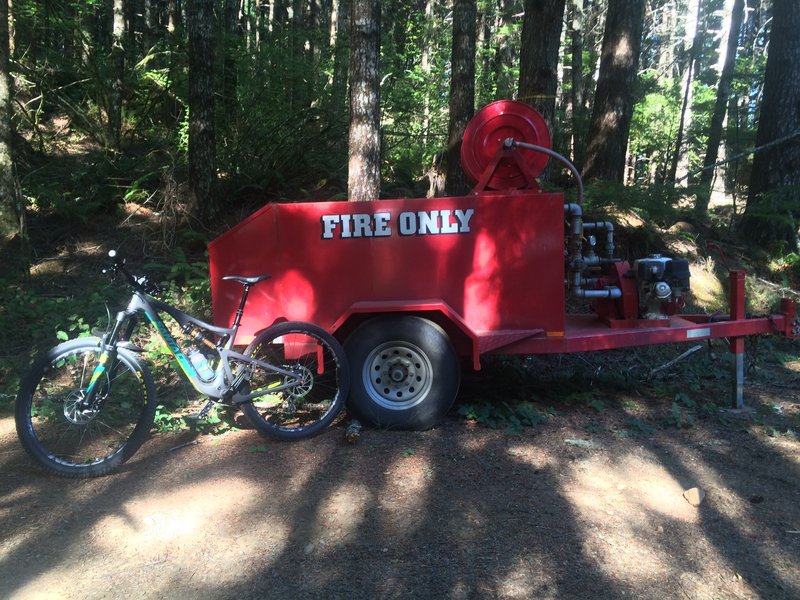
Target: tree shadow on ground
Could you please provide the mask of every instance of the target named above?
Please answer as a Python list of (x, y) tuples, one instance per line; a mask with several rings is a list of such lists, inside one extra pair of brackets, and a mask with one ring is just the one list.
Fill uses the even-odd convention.
[[(602, 428), (586, 406), (566, 403), (541, 426), (515, 434), (450, 419), (439, 428), (421, 433), (366, 430), (356, 445), (345, 445), (341, 425), (316, 438), (296, 443), (276, 443), (247, 430), (193, 441), (184, 434), (157, 435), (116, 475), (92, 481), (73, 481), (42, 476), (20, 451), (8, 419), (4, 419), (0, 447), (0, 528), (3, 532), (0, 589), (6, 598), (56, 591), (64, 597), (101, 597), (126, 588), (131, 596), (346, 598), (495, 598), (712, 596), (790, 598), (800, 595), (798, 526), (796, 440), (778, 444), (754, 433), (748, 422), (723, 425), (713, 419), (698, 421), (692, 429), (659, 428), (645, 435), (623, 436), (609, 426), (631, 397), (611, 389), (620, 404), (608, 403)], [(707, 498), (697, 509), (684, 501), (683, 490), (696, 484), (707, 491)]]

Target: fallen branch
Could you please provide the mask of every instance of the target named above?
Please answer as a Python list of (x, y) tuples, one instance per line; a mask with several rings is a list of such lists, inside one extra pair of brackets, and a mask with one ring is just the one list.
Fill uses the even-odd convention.
[(168, 449), (169, 452), (171, 452), (188, 446), (197, 444), (200, 442), (196, 439), (190, 441), (176, 446)]
[(705, 346), (702, 345), (696, 345), (679, 355), (679, 356), (660, 366), (651, 370), (648, 377), (653, 377), (656, 373), (669, 368), (681, 360), (700, 350)]

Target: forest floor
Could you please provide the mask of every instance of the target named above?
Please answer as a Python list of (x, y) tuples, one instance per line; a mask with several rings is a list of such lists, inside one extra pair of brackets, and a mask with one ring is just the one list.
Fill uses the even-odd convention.
[[(497, 598), (800, 598), (800, 443), (798, 439), (800, 370), (780, 374), (781, 383), (751, 382), (747, 395), (751, 413), (719, 413), (681, 429), (664, 425), (665, 401), (636, 389), (598, 388), (606, 406), (599, 412), (577, 401), (562, 403), (540, 426), (516, 432), (480, 426), (453, 415), (440, 427), (421, 433), (365, 430), (356, 444), (346, 444), (341, 423), (317, 438), (294, 443), (273, 442), (248, 429), (198, 437), (189, 432), (156, 433), (118, 474), (79, 482), (43, 475), (18, 445), (11, 414), (0, 419), (0, 598)], [(692, 506), (683, 493), (698, 486), (706, 494), (699, 506)], [(477, 389), (488, 383), (469, 376)]]
[[(156, 432), (119, 472), (99, 479), (75, 481), (44, 475), (22, 451), (14, 430), (9, 371), (0, 372), (0, 598), (298, 598), (800, 598), (800, 367), (796, 344), (762, 341), (760, 361), (750, 361), (745, 394), (749, 410), (729, 412), (729, 358), (722, 341), (656, 372), (686, 348), (677, 347), (488, 363), (484, 371), (465, 376), (455, 409), (441, 426), (425, 432), (364, 430), (355, 444), (344, 441), (344, 420), (316, 438), (293, 443), (274, 442), (245, 427), (200, 436), (186, 430)], [(535, 427), (515, 428), (505, 416), (520, 402), (532, 402), (543, 420)], [(72, 255), (82, 248), (100, 256), (104, 242), (72, 244)], [(702, 501), (693, 503), (691, 488), (702, 489)], [(783, 360), (764, 360), (764, 354), (791, 356)]]

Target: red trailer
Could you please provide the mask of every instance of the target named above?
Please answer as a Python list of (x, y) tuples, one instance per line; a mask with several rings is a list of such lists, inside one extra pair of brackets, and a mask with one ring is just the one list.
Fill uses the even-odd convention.
[[(581, 208), (582, 188), (579, 174), (567, 160), (549, 149), (549, 133), (543, 119), (529, 105), (501, 100), (482, 109), (468, 125), (462, 145), (462, 165), (476, 187), (465, 197), (269, 204), (209, 244), (213, 310), (218, 325), (230, 323), (241, 291), (222, 276), (272, 273), (272, 283), (253, 289), (241, 331), (245, 338), (280, 319), (312, 321), (335, 333), (344, 343), (352, 374), (348, 408), (366, 422), (387, 427), (422, 429), (435, 425), (451, 407), (459, 387), (461, 358), (466, 356), (477, 370), (484, 355), (566, 353), (728, 337), (733, 358), (734, 403), (742, 406), (744, 336), (773, 332), (796, 338), (799, 333), (795, 302), (783, 299), (779, 314), (758, 318), (745, 318), (744, 272), (730, 272), (730, 314), (725, 317), (679, 313), (689, 289), (689, 269), (687, 260), (653, 255), (629, 263), (614, 257), (614, 226), (609, 221), (584, 222)], [(561, 161), (575, 174), (579, 192), (576, 203), (565, 203), (563, 194), (543, 192), (535, 182), (550, 157)], [(592, 300), (593, 314), (566, 314), (566, 296)]]

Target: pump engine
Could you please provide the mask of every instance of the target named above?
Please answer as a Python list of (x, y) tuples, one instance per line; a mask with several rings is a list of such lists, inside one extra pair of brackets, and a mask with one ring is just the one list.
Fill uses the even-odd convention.
[(689, 285), (690, 273), (688, 259), (674, 259), (651, 253), (649, 257), (635, 260), (632, 268), (637, 284), (640, 318), (652, 320), (657, 319), (666, 319), (685, 305), (685, 293), (689, 291)]

